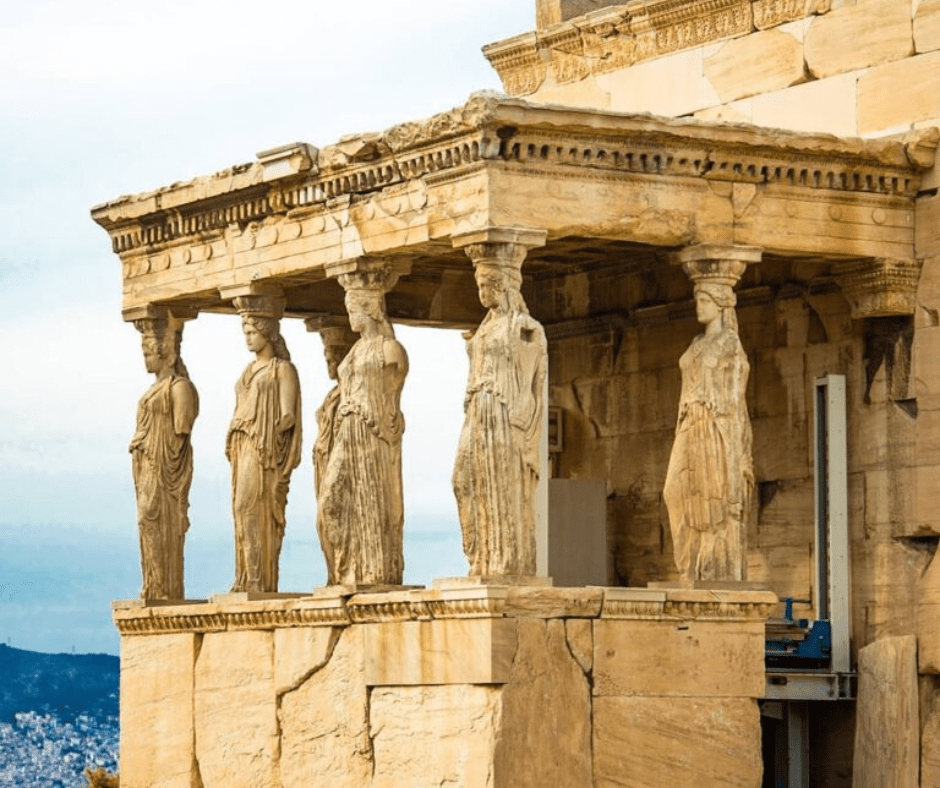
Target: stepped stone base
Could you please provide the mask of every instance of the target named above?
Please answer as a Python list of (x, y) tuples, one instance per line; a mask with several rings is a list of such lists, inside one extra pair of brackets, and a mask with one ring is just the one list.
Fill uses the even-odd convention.
[(513, 788), (694, 785), (758, 787), (761, 782), (760, 725), (756, 699), (764, 693), (763, 629), (777, 598), (769, 592), (691, 589), (563, 588), (490, 585), (246, 600), (216, 597), (208, 603), (158, 606), (115, 605), (114, 619), (122, 635), (121, 716), (121, 780), (123, 788), (289, 788), (321, 784), (339, 788)]

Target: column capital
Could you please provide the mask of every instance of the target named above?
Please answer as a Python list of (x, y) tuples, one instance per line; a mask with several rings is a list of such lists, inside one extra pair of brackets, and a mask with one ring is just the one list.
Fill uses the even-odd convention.
[(715, 244), (700, 244), (677, 251), (672, 257), (671, 264), (680, 265), (692, 281), (697, 284), (707, 282), (726, 285), (732, 288), (737, 283), (748, 265), (759, 262), (762, 255), (762, 248), (750, 246)]
[(923, 260), (888, 258), (870, 258), (841, 263), (834, 266), (832, 274), (850, 305), (852, 318), (857, 319), (882, 316), (911, 315), (915, 310), (917, 289)]
[(503, 227), (492, 226), (455, 235), (451, 238), (454, 248), (466, 248), (472, 245), (485, 244), (509, 244), (521, 246), (526, 249), (544, 246), (547, 238), (547, 232), (543, 230), (535, 230), (523, 228)]
[(337, 279), (345, 290), (358, 289), (381, 290), (386, 293), (393, 288), (401, 276), (406, 276), (410, 273), (412, 264), (408, 259), (364, 256), (327, 264), (324, 269), (327, 277)]
[(125, 322), (137, 322), (143, 320), (168, 320), (172, 319), (181, 323), (198, 318), (199, 310), (189, 307), (148, 304), (143, 306), (132, 307), (122, 310), (122, 317)]

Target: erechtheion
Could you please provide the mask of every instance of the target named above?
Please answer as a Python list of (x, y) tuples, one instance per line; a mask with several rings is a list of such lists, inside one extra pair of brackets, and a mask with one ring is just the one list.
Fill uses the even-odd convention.
[[(940, 0), (537, 0), (535, 30), (483, 48), (507, 94), (475, 94), (454, 110), (328, 145), (288, 144), (226, 171), (93, 208), (122, 265), (124, 318), (140, 327), (154, 386), (141, 401), (133, 450), (144, 574), (143, 598), (114, 605), (122, 640), (121, 781), (124, 788), (256, 788), (266, 786), (525, 788), (783, 786), (927, 788), (940, 785), (940, 523), (940, 179), (934, 164), (940, 123)], [(453, 474), (469, 575), (418, 588), (402, 586), (401, 390), (409, 353), (395, 337), (394, 324), (466, 329), (471, 360), (464, 425)], [(184, 322), (202, 312), (226, 313), (243, 327), (249, 351), (229, 440), (239, 573), (231, 590), (203, 601), (179, 599), (196, 393), (186, 375)], [(288, 485), (315, 484), (292, 469), (316, 445), (318, 522), (331, 584), (318, 590), (278, 588), (277, 565)], [(302, 393), (323, 405), (302, 446), (296, 365), (314, 363), (313, 353), (287, 353), (278, 325), (293, 319), (323, 333), (336, 390)]]

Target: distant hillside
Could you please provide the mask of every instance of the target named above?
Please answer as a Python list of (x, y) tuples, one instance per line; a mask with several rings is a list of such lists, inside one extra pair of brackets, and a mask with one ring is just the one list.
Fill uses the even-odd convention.
[(102, 717), (118, 717), (119, 657), (101, 654), (50, 654), (21, 650), (0, 644), (0, 722), (11, 722), (16, 712), (53, 712), (64, 720), (71, 720), (80, 714)]

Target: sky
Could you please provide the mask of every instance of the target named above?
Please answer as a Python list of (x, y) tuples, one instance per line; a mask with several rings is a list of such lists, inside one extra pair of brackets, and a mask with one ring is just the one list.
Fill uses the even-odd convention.
[[(323, 2), (319, 0), (166, 0), (160, 4), (111, 0), (34, 0), (6, 6), (0, 19), (0, 371), (0, 642), (37, 651), (118, 652), (118, 637), (110, 620), (109, 600), (135, 597), (140, 587), (135, 503), (127, 444), (133, 432), (137, 400), (153, 381), (143, 367), (139, 335), (120, 315), (120, 264), (106, 233), (89, 218), (91, 207), (122, 195), (142, 192), (253, 160), (257, 152), (299, 140), (323, 147), (345, 134), (378, 130), (458, 106), (476, 89), (500, 90), (498, 78), (480, 51), (481, 46), (533, 29), (535, 0), (475, 0), (472, 4), (423, 0)], [(466, 378), (466, 358), (459, 333), (401, 327), (396, 332), (409, 353), (411, 370), (403, 392), (406, 583), (466, 573), (450, 480)], [(204, 314), (185, 328), (182, 354), (201, 398), (201, 411), (193, 433), (195, 465), (186, 556), (187, 597), (227, 591), (234, 575), (229, 473), (223, 441), (234, 404), (234, 382), (250, 359), (237, 318)], [(325, 567), (316, 537), (311, 454), (316, 426), (314, 413), (329, 388), (319, 337), (286, 319), (281, 327), (302, 380), (305, 459), (292, 478), (281, 567), (281, 590), (304, 591), (325, 583)]]

